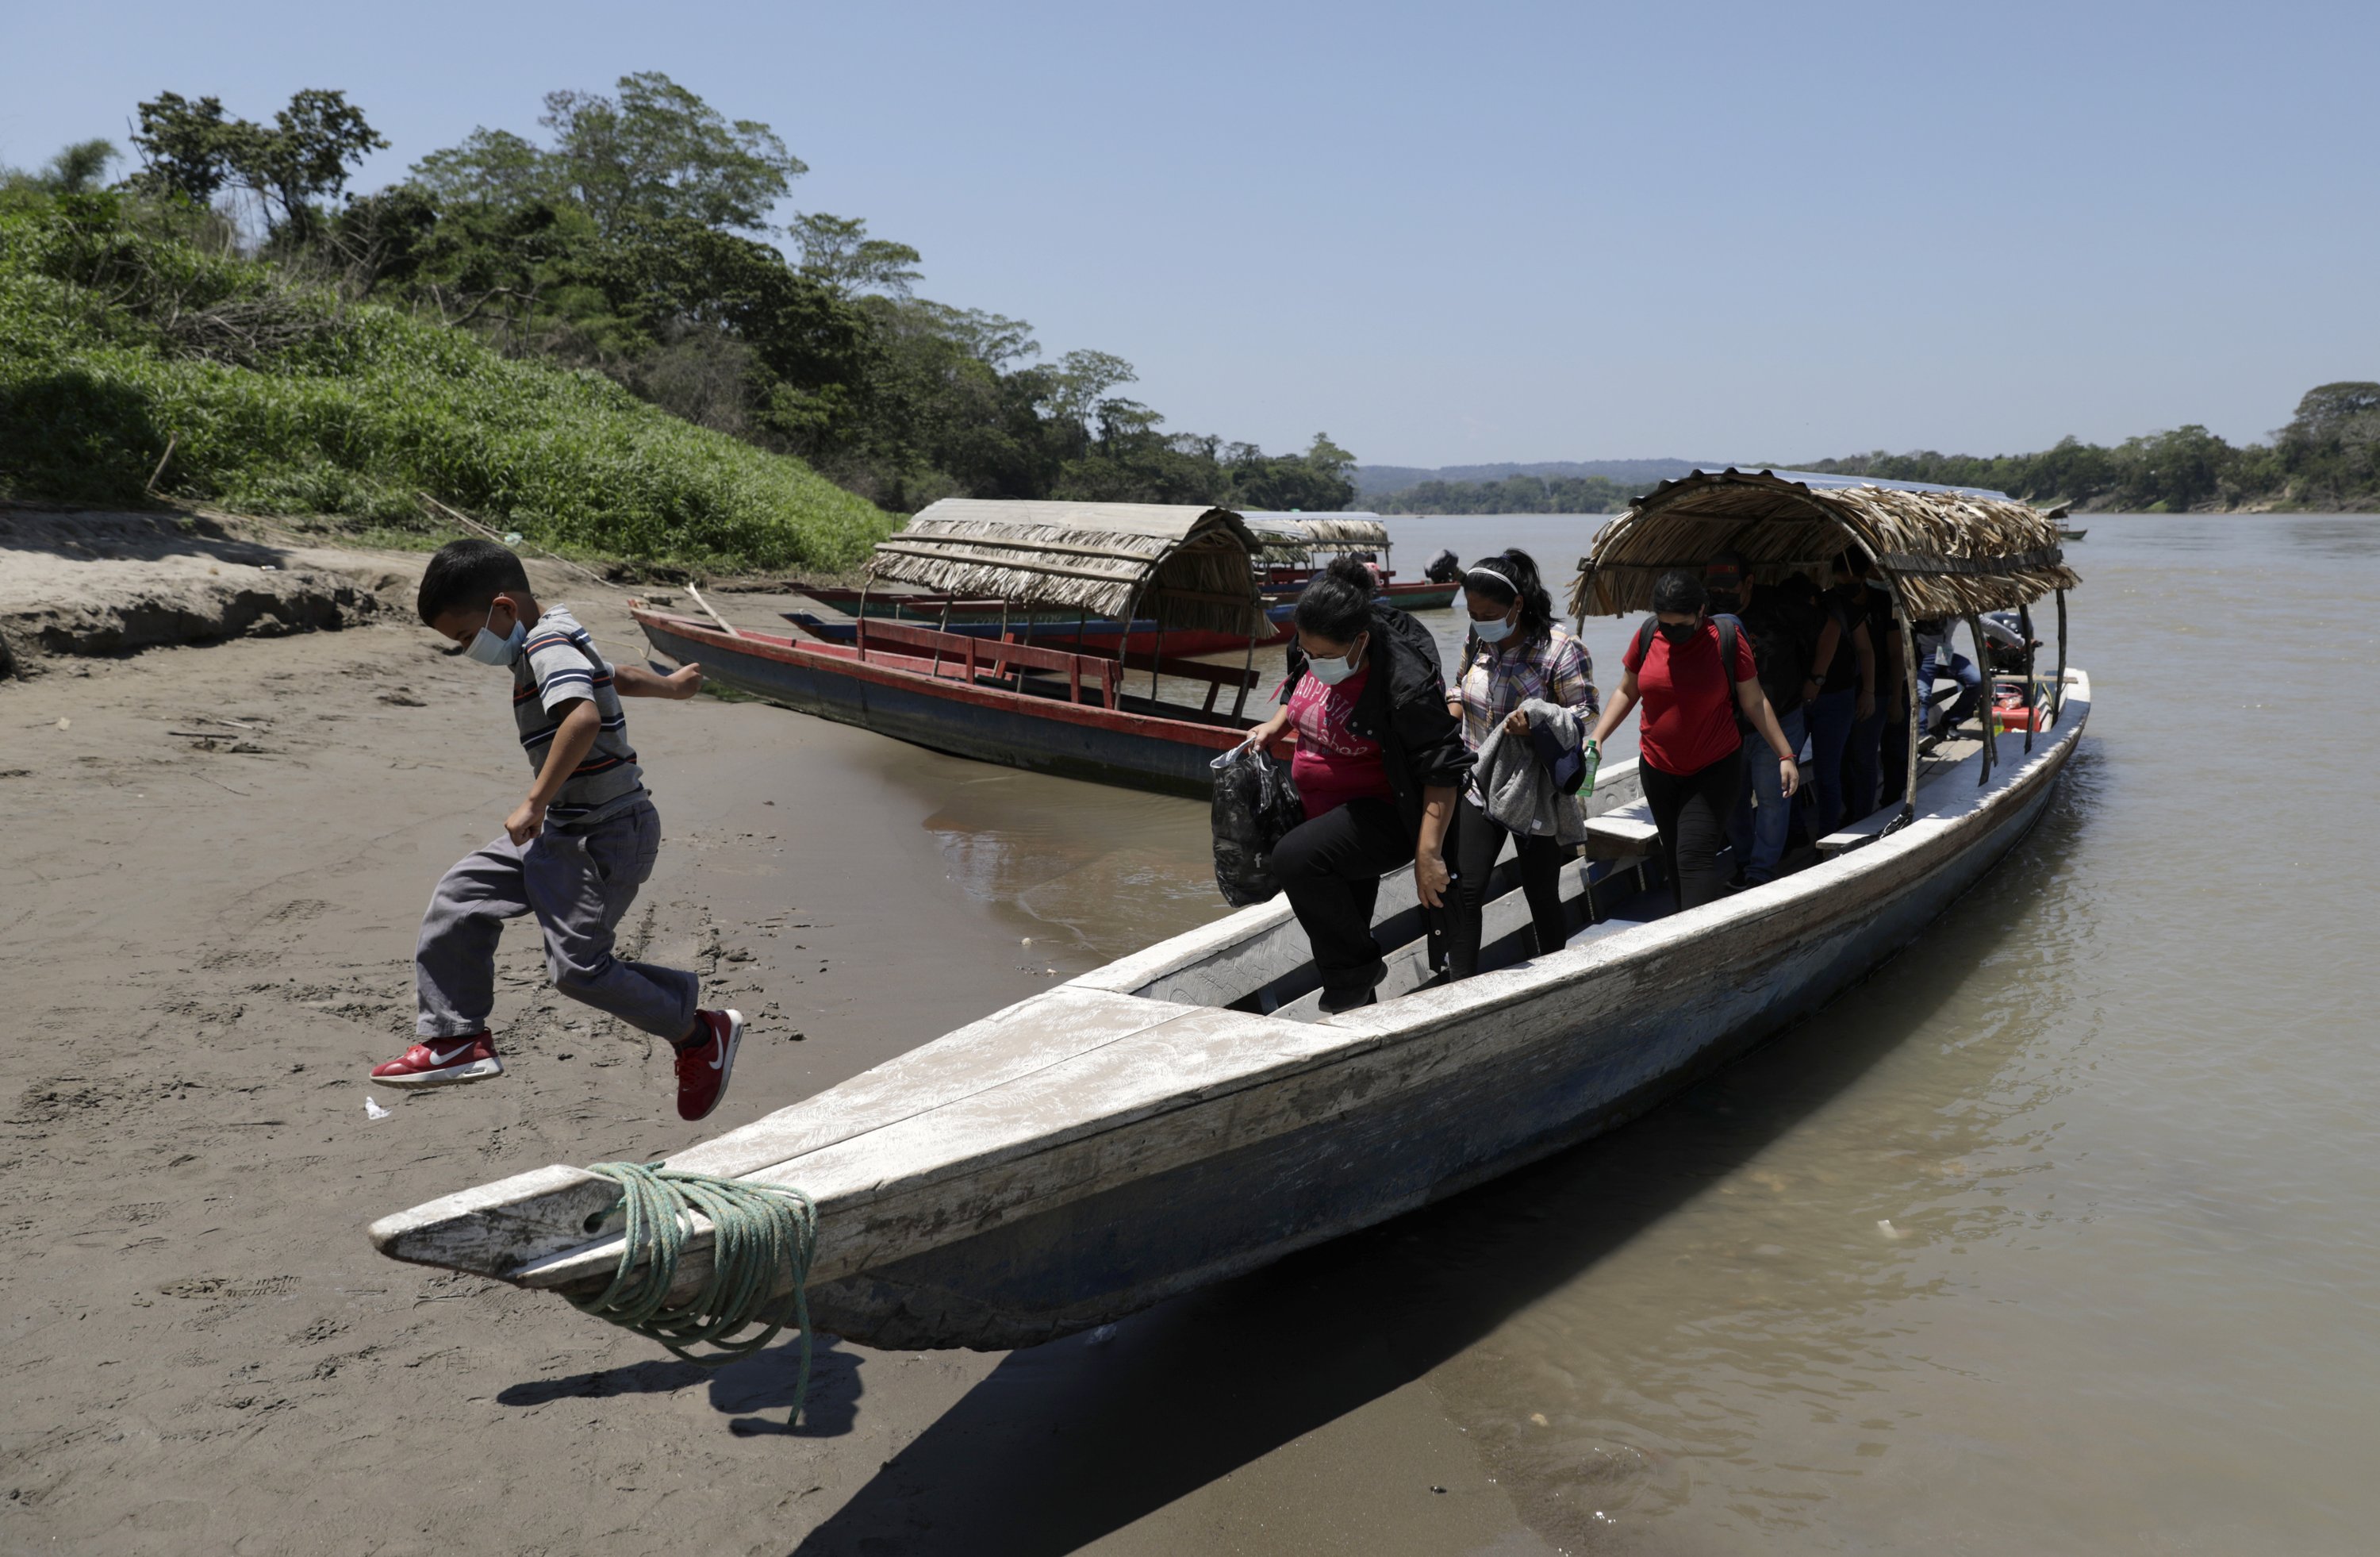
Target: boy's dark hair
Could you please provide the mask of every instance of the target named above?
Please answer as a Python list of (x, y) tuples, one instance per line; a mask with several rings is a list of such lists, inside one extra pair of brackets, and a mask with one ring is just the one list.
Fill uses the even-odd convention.
[(528, 592), (530, 587), (522, 562), (513, 552), (495, 542), (479, 539), (463, 539), (447, 543), (433, 555), (425, 570), (418, 596), (417, 612), (424, 625), (433, 625), (442, 616), (456, 609), (477, 610), (490, 605), (497, 594), (513, 590)]
[(1298, 598), (1293, 613), (1294, 626), (1330, 642), (1347, 643), (1370, 627), (1374, 577), (1362, 562), (1341, 555), (1311, 578)]
[(1673, 570), (1665, 574), (1657, 581), (1653, 593), (1653, 605), (1657, 614), (1699, 614), (1705, 607), (1706, 596), (1702, 580), (1695, 574), (1683, 570)]

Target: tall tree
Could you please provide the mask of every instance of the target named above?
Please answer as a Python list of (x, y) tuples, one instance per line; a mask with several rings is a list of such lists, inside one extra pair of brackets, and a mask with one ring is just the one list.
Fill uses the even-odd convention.
[(220, 99), (209, 95), (193, 102), (169, 91), (139, 105), (139, 128), (131, 140), (145, 160), (135, 185), (207, 203), (227, 186), (247, 189), (264, 204), (270, 225), (303, 239), (312, 237), (320, 223), (316, 203), (342, 193), (350, 172), (371, 152), (388, 145), (340, 91), (311, 89), (298, 91), (270, 127), (226, 116)]
[(797, 215), (785, 230), (797, 248), (802, 271), (847, 296), (874, 291), (906, 299), (921, 276), (919, 252), (907, 245), (868, 237), (866, 221), (818, 213)]
[(132, 182), (155, 193), (177, 195), (201, 205), (208, 203), (233, 177), (233, 151), (259, 131), (249, 121), (228, 118), (220, 99), (210, 95), (193, 102), (167, 91), (138, 105), (138, 127), (130, 138), (144, 164)]
[(344, 190), (350, 171), (373, 150), (386, 149), (390, 143), (371, 128), (359, 108), (346, 101), (342, 91), (310, 89), (295, 93), (288, 105), (276, 112), (273, 128), (246, 139), (232, 150), (233, 166), (246, 184), (280, 215), (277, 225), (302, 238), (310, 237), (318, 222), (318, 202), (336, 198)]
[(710, 227), (752, 231), (762, 229), (771, 207), (787, 194), (792, 179), (808, 171), (768, 125), (751, 120), (728, 121), (698, 96), (658, 71), (620, 77), (614, 96), (572, 91), (550, 92), (541, 123), (554, 133), (553, 155), (569, 188), (608, 236), (633, 216), (691, 220)]

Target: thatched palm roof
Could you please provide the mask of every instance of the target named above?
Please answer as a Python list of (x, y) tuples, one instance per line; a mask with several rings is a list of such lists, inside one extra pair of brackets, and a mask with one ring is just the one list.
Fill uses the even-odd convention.
[(1188, 505), (946, 499), (923, 510), (901, 531), (878, 545), (867, 569), (873, 578), (976, 598), (1006, 600), (1024, 607), (1078, 610), (1095, 617), (1152, 617), (1163, 626), (1257, 636), (1269, 631), (1263, 601), (1256, 590), (1251, 556), (1254, 542), (1245, 523), (1232, 510)]
[(1616, 614), (1649, 609), (1653, 586), (1661, 574), (1676, 568), (1697, 570), (1717, 552), (1730, 548), (1742, 553), (1757, 578), (1773, 579), (1800, 569), (1816, 578), (1851, 540), (1862, 544), (1896, 580), (1912, 615), (1921, 618), (2010, 608), (2080, 582), (2064, 564), (2058, 524), (2047, 514), (2005, 497), (1976, 493), (1897, 489), (1863, 485), (1814, 487), (1770, 473), (1730, 469), (1663, 483), (1599, 531), (1572, 590), (1572, 608), (1585, 614)]
[(1385, 523), (1374, 513), (1318, 514), (1259, 512), (1244, 515), (1266, 561), (1307, 563), (1315, 547), (1336, 551), (1365, 549), (1384, 550), (1391, 544)]

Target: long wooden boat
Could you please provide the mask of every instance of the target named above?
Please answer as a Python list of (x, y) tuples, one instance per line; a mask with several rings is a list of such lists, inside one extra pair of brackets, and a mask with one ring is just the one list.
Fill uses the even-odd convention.
[[(1407, 872), (1383, 880), (1375, 934), (1392, 952), (1377, 1004), (1324, 1017), (1305, 935), (1280, 901), (1245, 909), (1060, 985), (669, 1161), (675, 1167), (803, 1189), (816, 1199), (820, 1227), (808, 1297), (819, 1328), (884, 1346), (1015, 1346), (1065, 1334), (1444, 1197), (1613, 1127), (1828, 1001), (1910, 942), (2013, 848), (2042, 816), (2082, 736), (2092, 701), (2088, 676), (2061, 665), (2050, 679), (2046, 731), (1993, 735), (1940, 748), (1917, 772), (1904, 803), (1822, 840), (1820, 864), (1689, 912), (1670, 912), (1633, 764), (1616, 764), (1590, 802), (1590, 858), (1565, 866), (1566, 944), (1538, 951), (1509, 863), (1491, 882), (1479, 976), (1440, 982)], [(1800, 569), (1853, 540), (1885, 561), (1899, 605), (1941, 614), (2059, 592), (2075, 581), (2034, 525), (1954, 498), (1840, 498), (1729, 474), (1652, 494), (1605, 532), (1573, 598), (1621, 610), (1661, 567), (1761, 534), (1753, 566)], [(374, 1222), (371, 1238), (388, 1255), (565, 1294), (601, 1288), (624, 1258), (614, 1184), (559, 1164), (456, 1193)], [(698, 1221), (674, 1289), (689, 1301), (708, 1271), (708, 1226)]]
[[(1245, 635), (1188, 629), (1167, 630), (1151, 618), (1135, 619), (1127, 634), (1119, 623), (1110, 620), (1073, 618), (1002, 622), (998, 618), (954, 618), (944, 630), (950, 634), (1035, 643), (1103, 655), (1167, 653), (1182, 656), (1236, 651), (1249, 647)], [(847, 644), (856, 641), (858, 618), (835, 622), (808, 612), (789, 611), (781, 614), (806, 636), (823, 642)], [(1285, 642), (1292, 635), (1290, 604), (1269, 607), (1269, 630), (1259, 646)]]
[[(2062, 728), (1977, 787), (1969, 762), (1946, 767), (1920, 789), (1914, 820), (1884, 836), (1885, 817), (1830, 840), (1838, 858), (1713, 906), (1670, 914), (1629, 763), (1597, 791), (1601, 845), (1622, 858), (1565, 866), (1563, 888), (1575, 934), (1551, 955), (1529, 955), (1526, 905), (1512, 881), (1490, 902), (1479, 977), (1434, 986), (1408, 873), (1383, 881), (1378, 936), (1394, 952), (1378, 1004), (1318, 1018), (1318, 988), (1304, 934), (1281, 902), (1249, 908), (1043, 992), (776, 1113), (669, 1159), (671, 1166), (804, 1189), (818, 1202), (820, 1233), (808, 1295), (817, 1327), (883, 1347), (1012, 1347), (1061, 1336), (1449, 1195), (1616, 1125), (1822, 1004), (1908, 943), (2016, 844), (2040, 817), (2088, 716), (2089, 682), (2070, 673)], [(376, 1222), (370, 1235), (384, 1254), (565, 1293), (601, 1286), (621, 1259), (611, 1182), (555, 1165), (445, 1198)], [(698, 1253), (680, 1273), (688, 1295), (708, 1262)]]
[[(730, 633), (709, 622), (639, 607), (632, 613), (657, 653), (680, 662), (699, 661), (706, 675), (752, 696), (953, 755), (1070, 777), (1205, 798), (1212, 791), (1211, 760), (1239, 744), (1253, 723), (1245, 708), (1260, 673), (1241, 667), (1134, 654), (1116, 659), (868, 619), (864, 655), (857, 642), (832, 643), (746, 630)], [(1155, 675), (1207, 687), (1203, 704), (1192, 706), (1134, 694)]]

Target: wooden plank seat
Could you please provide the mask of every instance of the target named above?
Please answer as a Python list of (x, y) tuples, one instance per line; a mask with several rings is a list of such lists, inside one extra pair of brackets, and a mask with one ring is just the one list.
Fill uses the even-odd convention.
[(1587, 822), (1587, 857), (1594, 859), (1624, 859), (1651, 855), (1658, 851), (1658, 831), (1651, 817), (1649, 804), (1641, 800), (1590, 818)]
[(1208, 690), (1201, 712), (1212, 712), (1220, 691), (1227, 686), (1236, 690), (1235, 716), (1262, 675), (1253, 666), (1230, 667), (1168, 656), (1132, 652), (1120, 661), (1107, 656), (941, 630), (870, 616), (856, 625), (856, 640), (863, 654), (870, 647), (913, 657), (921, 651), (952, 663), (960, 676), (972, 682), (985, 675), (995, 681), (1023, 673), (1065, 679), (1068, 700), (1082, 702), (1085, 685), (1091, 685), (1099, 706), (1117, 707), (1124, 672), (1133, 671), (1207, 683)]

